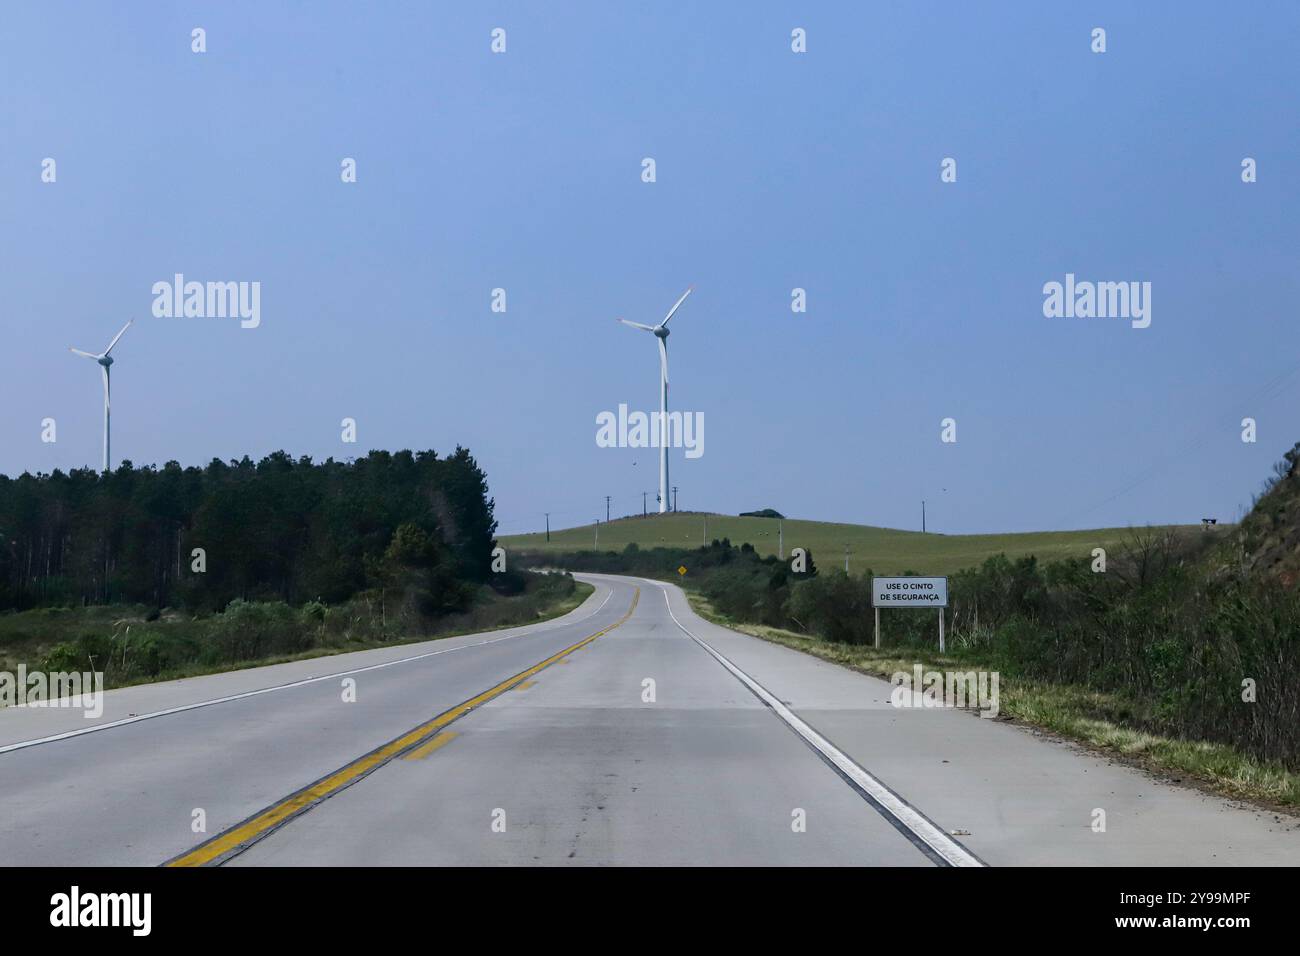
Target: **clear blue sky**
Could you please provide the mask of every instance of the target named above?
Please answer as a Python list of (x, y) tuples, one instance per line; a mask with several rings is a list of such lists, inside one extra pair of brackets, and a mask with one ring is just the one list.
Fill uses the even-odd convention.
[[(672, 461), (681, 507), (732, 512), (770, 506), (794, 516), (914, 528), (926, 496), (933, 528), (952, 533), (1233, 519), (1300, 432), (1300, 373), (1300, 339), (1300, 4), (668, 3), (9, 3), (0, 22), (0, 285), (7, 344), (0, 360), (0, 470), (8, 474), (98, 463), (101, 389), (95, 368), (66, 348), (101, 349), (128, 317), (137, 321), (114, 355), (114, 457), (145, 464), (288, 452), (342, 458), (374, 448), (470, 448), (488, 472), (504, 533), (603, 517), (605, 494), (626, 514), (657, 486), (653, 452), (596, 447), (598, 411), (657, 406), (655, 346), (614, 317), (654, 323), (690, 282), (698, 288), (672, 323), (672, 405), (706, 415), (705, 456)], [(235, 320), (154, 318), (150, 286), (178, 271), (193, 279), (262, 282), (262, 327), (242, 330)], [(1152, 282), (1152, 327), (1136, 331), (1124, 320), (1044, 318), (1042, 285), (1069, 272), (1081, 279)], [(958, 419), (958, 443), (939, 443), (940, 419)], [(358, 419), (359, 444), (340, 442), (342, 417)], [(958, 183), (939, 183), (940, 160), (958, 159)], [(790, 29), (807, 28), (808, 53), (790, 53)], [(340, 183), (341, 158), (357, 159), (359, 183)], [(807, 288), (808, 313), (791, 314), (790, 289)], [(1239, 440), (1244, 416), (1258, 419), (1258, 444)], [(508, 313), (490, 312), (490, 289), (507, 289)], [(489, 32), (507, 29), (507, 54), (491, 55)], [(1092, 27), (1106, 27), (1108, 53), (1090, 52)], [(207, 29), (207, 54), (189, 52), (194, 26)], [(57, 184), (40, 183), (42, 158), (57, 159)], [(42, 418), (58, 420), (58, 443), (40, 442)], [(1244, 156), (1258, 160), (1259, 182), (1240, 182)], [(645, 156), (657, 160), (657, 183), (639, 181)]]

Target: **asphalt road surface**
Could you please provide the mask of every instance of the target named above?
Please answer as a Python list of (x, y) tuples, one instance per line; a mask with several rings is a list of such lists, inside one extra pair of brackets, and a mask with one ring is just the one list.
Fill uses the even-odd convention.
[(1173, 785), (1024, 728), (950, 709), (898, 709), (889, 703), (889, 684), (702, 621), (676, 587), (641, 579), (579, 574), (597, 589), (584, 605), (562, 619), (523, 628), (111, 691), (102, 718), (87, 720), (79, 710), (12, 708), (0, 711), (0, 865), (597, 865), (979, 865), (1300, 864), (1300, 822)]

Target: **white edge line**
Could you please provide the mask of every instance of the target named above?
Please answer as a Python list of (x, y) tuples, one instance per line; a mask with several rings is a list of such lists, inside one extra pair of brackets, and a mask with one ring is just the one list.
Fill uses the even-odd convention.
[(672, 610), (667, 587), (660, 584), (671, 617), (676, 625), (743, 683), (765, 703), (788, 725), (836, 767), (872, 797), (879, 805), (953, 867), (984, 867), (985, 864), (900, 798), (891, 790), (809, 726), (773, 695), (725, 657), (681, 624)]
[(612, 597), (613, 591), (611, 586), (609, 592), (598, 608), (585, 617), (569, 622), (555, 623), (551, 626), (443, 649), (359, 668), (304, 679), (288, 683), (133, 716), (94, 726), (0, 746), (0, 754), (127, 725), (150, 719), (244, 699), (420, 660), (468, 648), (488, 645), (574, 625), (590, 619), (600, 612)]

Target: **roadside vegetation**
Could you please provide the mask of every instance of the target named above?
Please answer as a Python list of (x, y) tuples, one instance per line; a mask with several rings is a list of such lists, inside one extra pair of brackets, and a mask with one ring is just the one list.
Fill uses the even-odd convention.
[[(947, 654), (937, 654), (936, 613), (916, 610), (882, 611), (883, 649), (875, 650), (869, 570), (857, 575), (809, 565), (803, 574), (746, 543), (737, 548), (724, 539), (693, 550), (629, 546), (621, 551), (538, 555), (538, 560), (576, 570), (623, 572), (681, 582), (702, 612), (727, 625), (885, 678), (920, 663), (927, 668), (999, 671), (1003, 713), (1171, 774), (1191, 777), (1221, 792), (1300, 809), (1300, 589), (1295, 587), (1300, 556), (1300, 444), (1279, 465), (1241, 527), (1206, 530), (1131, 529), (1120, 544), (1107, 549), (1104, 572), (1094, 556), (1041, 563), (1036, 556), (996, 556), (950, 576)], [(933, 573), (925, 565), (904, 573)]]
[(939, 654), (934, 634), (925, 644), (885, 641), (882, 647), (831, 641), (784, 629), (737, 621), (719, 614), (697, 590), (687, 590), (692, 605), (705, 619), (886, 680), (919, 664), (927, 671), (1000, 671), (999, 719), (1015, 720), (1067, 738), (1180, 783), (1194, 783), (1225, 796), (1300, 812), (1300, 774), (1280, 762), (1255, 758), (1231, 744), (1177, 737), (1141, 728), (1159, 725), (1153, 703), (1120, 691), (1104, 692), (1085, 685), (1056, 683), (1008, 673), (976, 647), (949, 645), (947, 653)]
[(106, 687), (117, 687), (513, 627), (564, 615), (579, 606), (594, 589), (568, 574), (522, 573), (522, 589), (508, 597), (485, 587), (466, 610), (415, 626), (385, 605), (382, 593), (367, 594), (333, 607), (312, 601), (297, 608), (284, 603), (235, 600), (221, 613), (194, 616), (169, 609), (161, 614), (143, 605), (116, 605), (81, 608), (46, 608), (0, 614), (0, 671), (15, 672), (20, 664), (47, 672), (102, 671)]
[(485, 587), (468, 609), (413, 628), (384, 604), (382, 594), (366, 594), (340, 605), (306, 604), (297, 608), (280, 601), (246, 601), (236, 597), (222, 613), (193, 617), (170, 610), (161, 615), (141, 604), (96, 607), (51, 607), (0, 615), (0, 671), (16, 671), (19, 664), (32, 671), (103, 671), (105, 687), (118, 687), (342, 653), (530, 624), (568, 613), (587, 599), (593, 588), (565, 574), (528, 574), (521, 591), (508, 598)]
[(213, 462), (204, 468), (136, 468), (127, 461), (109, 475), (87, 470), (0, 479), (0, 670), (102, 671), (109, 687), (524, 624), (565, 613), (592, 592), (565, 574), (541, 574), (509, 567), (494, 555), (494, 504), (487, 494), (486, 477), (466, 450), (459, 448), (447, 459), (430, 452), (374, 452), (354, 462), (295, 460), (280, 451), (259, 461)]

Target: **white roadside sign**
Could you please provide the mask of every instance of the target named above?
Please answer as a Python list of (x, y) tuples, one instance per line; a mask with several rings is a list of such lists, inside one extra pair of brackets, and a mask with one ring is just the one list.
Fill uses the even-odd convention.
[(875, 608), (943, 608), (947, 606), (947, 577), (872, 577), (872, 603)]

